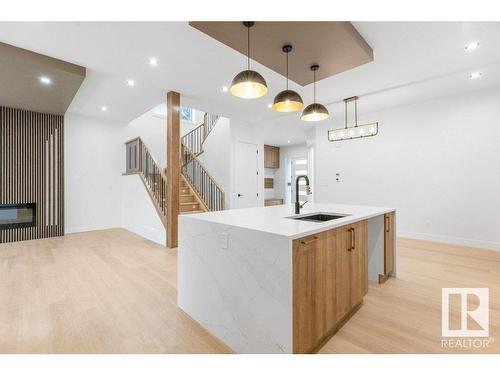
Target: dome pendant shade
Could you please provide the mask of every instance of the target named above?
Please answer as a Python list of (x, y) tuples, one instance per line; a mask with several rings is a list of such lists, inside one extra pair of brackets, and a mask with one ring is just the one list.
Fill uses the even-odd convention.
[(262, 97), (267, 94), (268, 90), (265, 79), (257, 72), (250, 69), (250, 28), (254, 26), (254, 22), (246, 21), (242, 23), (247, 29), (247, 70), (240, 72), (233, 78), (230, 90), (232, 95), (240, 98), (251, 99)]
[(298, 93), (292, 90), (284, 90), (277, 94), (274, 100), (274, 104), (272, 106), (272, 110), (280, 112), (292, 112), (300, 110), (303, 106), (303, 102), (302, 99)]
[(326, 107), (323, 105), (319, 103), (314, 103), (309, 105), (304, 109), (304, 110), (301, 117), (301, 120), (309, 122), (320, 121), (327, 119), (330, 116), (328, 111)]
[(289, 90), (288, 85), (288, 56), (292, 49), (292, 45), (283, 45), (282, 50), (286, 55), (286, 90), (282, 91), (275, 96), (274, 100), (274, 104), (272, 106), (272, 110), (280, 112), (292, 112), (300, 110), (303, 106), (303, 101), (300, 95), (295, 91)]
[(319, 67), (318, 63), (310, 66), (310, 68), (313, 73), (313, 103), (307, 106), (304, 110), (301, 116), (301, 121), (311, 122), (315, 122), (324, 120), (330, 117), (329, 113), (326, 107), (320, 103), (316, 103), (316, 78), (315, 74)]
[(237, 97), (242, 98), (249, 99), (258, 98), (263, 96), (267, 94), (268, 90), (266, 82), (262, 76), (258, 72), (251, 70), (246, 70), (237, 74), (234, 78), (231, 85), (230, 90), (231, 94)]

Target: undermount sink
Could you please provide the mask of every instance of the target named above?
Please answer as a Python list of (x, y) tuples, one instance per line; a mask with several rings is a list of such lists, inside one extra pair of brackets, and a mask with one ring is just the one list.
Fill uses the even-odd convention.
[(291, 219), (304, 221), (317, 222), (322, 222), (339, 219), (347, 216), (349, 215), (343, 214), (336, 214), (318, 213), (315, 213), (311, 214), (298, 217), (290, 217)]

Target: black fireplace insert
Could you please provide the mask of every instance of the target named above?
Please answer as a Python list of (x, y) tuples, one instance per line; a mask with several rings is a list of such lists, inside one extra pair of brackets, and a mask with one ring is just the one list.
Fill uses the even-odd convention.
[(0, 204), (0, 229), (20, 228), (29, 227), (35, 226), (36, 212), (36, 203), (25, 203), (23, 204)]

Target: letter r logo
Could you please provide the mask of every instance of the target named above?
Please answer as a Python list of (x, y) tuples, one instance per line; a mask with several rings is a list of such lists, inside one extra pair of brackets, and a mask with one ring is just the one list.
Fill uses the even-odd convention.
[[(442, 288), (442, 337), (489, 337), (489, 288)], [(450, 329), (450, 296), (458, 294), (459, 297), (460, 329)], [(479, 301), (479, 305), (475, 307), (473, 306), (468, 306), (468, 296), (475, 296)], [(477, 329), (472, 329), (467, 325), (470, 317), (481, 328)]]

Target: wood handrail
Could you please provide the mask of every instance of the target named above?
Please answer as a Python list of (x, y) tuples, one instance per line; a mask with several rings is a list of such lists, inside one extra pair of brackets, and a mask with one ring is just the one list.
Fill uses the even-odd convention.
[(156, 165), (157, 165), (160, 172), (163, 178), (165, 178), (166, 181), (167, 179), (167, 177), (165, 173), (165, 169), (160, 167), (160, 165), (149, 149), (145, 144), (140, 136), (139, 136), (125, 142), (125, 145), (137, 141), (138, 139), (141, 144), (141, 147), (144, 147), (148, 152), (151, 158)]
[(182, 138), (188, 137), (191, 134), (196, 132), (197, 130), (205, 125), (203, 122), (202, 124), (201, 124), (192, 130), (181, 137)]
[(205, 172), (210, 179), (217, 187), (222, 193), (223, 194), (225, 194), (224, 190), (222, 188), (216, 181), (208, 172), (204, 165), (203, 164), (196, 155), (193, 154), (189, 149), (185, 148), (184, 148), (189, 154), (192, 159), (197, 161), (199, 165), (203, 168)]
[[(210, 128), (211, 129), (205, 130), (205, 138), (203, 142), (207, 139), (209, 135), (215, 127), (215, 125)], [(203, 125), (207, 126), (207, 118), (209, 114), (207, 113), (205, 113), (204, 118), (204, 123)], [(217, 122), (220, 117), (221, 116), (215, 115), (216, 116), (215, 123)]]

